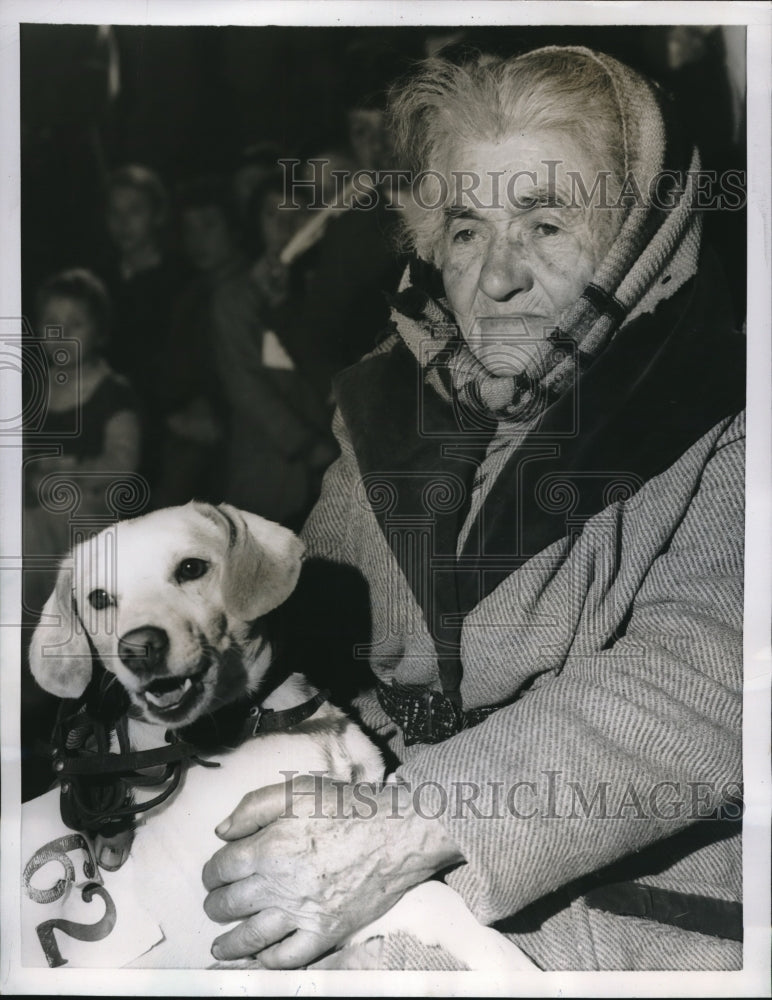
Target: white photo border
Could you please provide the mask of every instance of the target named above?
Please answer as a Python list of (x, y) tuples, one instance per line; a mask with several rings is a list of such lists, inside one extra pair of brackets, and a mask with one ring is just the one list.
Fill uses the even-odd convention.
[[(468, 25), (740, 24), (747, 26), (748, 200), (748, 397), (744, 743), (746, 805), (744, 841), (745, 909), (745, 968), (739, 972), (593, 973), (524, 973), (515, 983), (478, 973), (254, 972), (108, 970), (35, 970), (21, 967), (19, 931), (20, 893), (20, 814), (19, 629), (6, 624), (19, 620), (21, 571), (21, 442), (0, 448), (0, 609), (2, 801), (0, 988), (4, 994), (51, 995), (237, 996), (243, 994), (477, 996), (770, 996), (770, 814), (772, 807), (770, 772), (770, 609), (772, 605), (772, 435), (770, 431), (772, 354), (770, 184), (770, 94), (772, 90), (772, 7), (766, 2), (672, 2), (620, 3), (460, 0), (416, 0), (412, 2), (297, 0), (73, 0), (0, 0), (0, 222), (4, 236), (0, 260), (0, 332), (16, 335), (21, 314), (19, 158), (19, 24), (27, 22), (84, 24), (223, 25)], [(0, 420), (21, 411), (20, 374), (2, 360), (0, 367)]]

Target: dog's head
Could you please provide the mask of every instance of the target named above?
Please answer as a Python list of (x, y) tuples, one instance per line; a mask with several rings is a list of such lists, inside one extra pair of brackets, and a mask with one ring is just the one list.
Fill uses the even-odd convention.
[(147, 721), (177, 729), (245, 692), (257, 690), (270, 658), (241, 655), (251, 650), (252, 623), (283, 603), (296, 586), (304, 547), (291, 531), (260, 517), (223, 504), (217, 507), (192, 501), (187, 506), (163, 509), (113, 526), (77, 546), (60, 568), (56, 587), (45, 606), (30, 646), (30, 667), (42, 688), (60, 697), (77, 698), (89, 683), (93, 664), (89, 638), (106, 669), (117, 677), (141, 716)]

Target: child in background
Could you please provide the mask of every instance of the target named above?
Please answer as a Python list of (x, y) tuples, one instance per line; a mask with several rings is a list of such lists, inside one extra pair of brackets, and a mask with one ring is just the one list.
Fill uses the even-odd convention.
[[(104, 357), (109, 337), (111, 309), (108, 293), (100, 280), (88, 270), (72, 269), (53, 275), (38, 291), (36, 303), (37, 329), (47, 360), (48, 395), (43, 422), (35, 428), (35, 441), (59, 446), (59, 455), (35, 458), (28, 438), (25, 485), (25, 539), (35, 554), (56, 557), (69, 549), (69, 513), (61, 515), (47, 509), (40, 492), (47, 475), (66, 472), (82, 495), (77, 511), (78, 517), (106, 514), (106, 489), (124, 473), (137, 471), (140, 459), (140, 425), (135, 394), (125, 378), (114, 373)], [(45, 331), (60, 331), (62, 336), (47, 336)]]
[(169, 258), (164, 246), (168, 217), (168, 197), (162, 181), (156, 173), (142, 165), (128, 165), (113, 171), (108, 178), (105, 222), (114, 253), (99, 269), (108, 287), (113, 304), (114, 322), (108, 357), (113, 367), (128, 378), (139, 398), (144, 420), (143, 461), (141, 472), (154, 484), (160, 473), (162, 431), (163, 421), (160, 384), (164, 378), (163, 368), (170, 333), (172, 306), (180, 284), (179, 269)]

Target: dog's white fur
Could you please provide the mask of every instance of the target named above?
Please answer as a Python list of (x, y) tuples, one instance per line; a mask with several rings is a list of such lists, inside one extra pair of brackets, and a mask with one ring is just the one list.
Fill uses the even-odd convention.
[[(261, 638), (252, 639), (248, 623), (276, 608), (291, 594), (300, 573), (303, 545), (290, 531), (254, 515), (223, 505), (219, 508), (193, 503), (117, 524), (77, 546), (64, 562), (31, 643), (30, 666), (39, 684), (54, 695), (72, 698), (82, 694), (91, 678), (92, 656), (85, 630), (105, 666), (128, 691), (136, 717), (129, 720), (129, 738), (134, 750), (163, 745), (165, 729), (183, 726), (245, 691), (258, 695), (272, 655)], [(377, 782), (383, 778), (382, 757), (360, 729), (337, 708), (325, 702), (306, 725), (249, 739), (233, 751), (209, 757), (221, 765), (217, 770), (190, 765), (174, 795), (145, 814), (136, 831), (128, 863), (121, 872), (104, 874), (108, 891), (111, 878), (132, 878), (150, 917), (161, 927), (166, 939), (131, 964), (138, 968), (204, 968), (212, 965), (211, 943), (226, 928), (211, 922), (204, 913), (203, 865), (222, 844), (213, 831), (248, 791), (284, 781), (287, 774), (320, 772), (339, 780)], [(414, 933), (426, 943), (442, 945), (472, 968), (511, 973), (533, 967), (528, 959), (500, 935), (478, 924), (455, 891), (434, 881), (411, 889), (384, 917), (353, 935), (350, 953), (373, 936), (401, 930)], [(119, 659), (118, 641), (131, 630), (149, 626), (165, 629), (170, 639), (165, 672), (173, 678), (196, 676), (195, 689), (173, 714), (173, 725), (144, 694), (143, 681)], [(279, 710), (294, 707), (314, 693), (301, 674), (293, 674), (264, 700), (263, 707)], [(203, 558), (209, 567), (200, 579), (180, 582), (175, 573), (182, 559)], [(102, 610), (93, 609), (88, 596), (95, 590), (105, 591), (115, 602)]]

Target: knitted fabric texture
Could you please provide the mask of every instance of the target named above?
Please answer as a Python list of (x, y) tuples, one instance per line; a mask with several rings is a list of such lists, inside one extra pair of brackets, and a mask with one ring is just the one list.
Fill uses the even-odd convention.
[[(397, 303), (392, 319), (404, 341), (423, 365), (445, 350), (448, 365), (432, 366), (426, 377), (447, 401), (455, 390), (461, 403), (482, 404), (496, 419), (529, 420), (569, 390), (624, 324), (654, 309), (659, 302), (671, 296), (696, 273), (700, 246), (701, 220), (694, 210), (695, 172), (700, 166), (699, 152), (694, 147), (687, 163), (665, 162), (672, 144), (666, 122), (665, 99), (659, 88), (613, 58), (579, 47), (560, 48), (563, 54), (572, 53), (577, 60), (593, 60), (609, 75), (618, 105), (625, 169), (624, 191), (629, 196), (625, 218), (614, 241), (583, 294), (563, 312), (548, 339), (555, 343), (514, 376), (492, 375), (464, 344), (446, 301), (421, 297), (422, 314), (406, 316)], [(657, 178), (673, 178), (665, 200)], [(650, 195), (659, 187), (656, 203)], [(566, 350), (566, 343), (575, 345), (575, 350)]]

